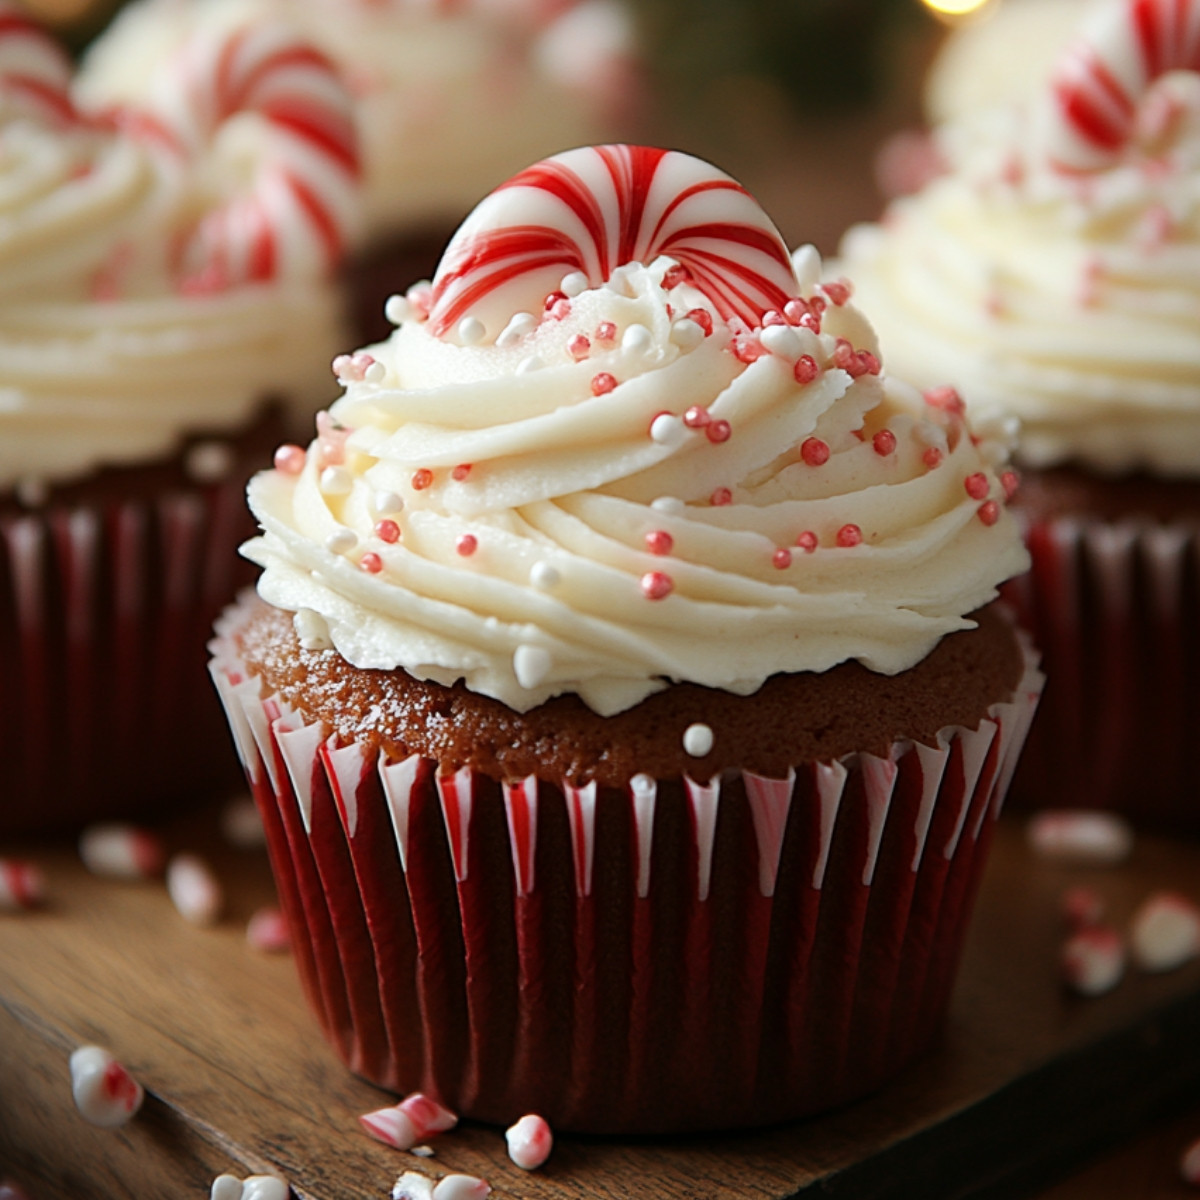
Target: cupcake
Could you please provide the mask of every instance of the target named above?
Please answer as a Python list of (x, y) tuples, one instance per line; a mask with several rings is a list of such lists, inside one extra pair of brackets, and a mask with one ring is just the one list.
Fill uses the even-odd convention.
[(356, 261), (350, 279), (363, 338), (383, 337), (382, 305), (397, 281), (429, 276), (450, 233), (495, 181), (556, 150), (610, 136), (633, 115), (633, 22), (619, 0), (474, 0), (467, 4), (433, 4), (415, 0), (140, 0), (126, 7), (85, 57), (80, 83), (85, 95), (98, 102), (130, 102), (142, 94), (142, 73), (137, 68), (198, 29), (221, 30), (243, 23), (249, 14), (289, 20), (340, 65), (354, 91), (363, 144), (367, 250)]
[(252, 528), (244, 517), (243, 482), (299, 418), (306, 426), (331, 384), (328, 363), (343, 334), (329, 268), (355, 212), (356, 155), (347, 99), (328, 64), (289, 34), (265, 27), (195, 44), (166, 69), (161, 106), (100, 120), (76, 103), (69, 64), (54, 44), (9, 4), (0, 25), (0, 666), (0, 745), (5, 777), (0, 834), (66, 830), (94, 817), (153, 813), (237, 775), (204, 681), (204, 649), (213, 619), (239, 586), (234, 550)]
[(389, 1089), (426, 1091), (462, 1114), (503, 1125), (533, 1110), (561, 1129), (642, 1133), (767, 1124), (842, 1103), (877, 1087), (930, 1044), (942, 1015), (989, 836), (1040, 685), (1029, 649), (991, 604), (998, 584), (1028, 562), (1003, 496), (1004, 445), (881, 373), (872, 329), (808, 247), (793, 262), (770, 219), (730, 176), (682, 152), (607, 145), (570, 151), (528, 168), (487, 197), (454, 236), (433, 280), (390, 302), (394, 334), (341, 363), (345, 390), (307, 450), (292, 446), (250, 484), (250, 502), (264, 532), (243, 551), (263, 568), (257, 591), (224, 614), (211, 667), (260, 808), (305, 990), (330, 1040), (353, 1070)]
[[(1061, 62), (1046, 93), (1027, 108), (1011, 108), (985, 139), (977, 122), (951, 126), (939, 134), (951, 171), (890, 208), (881, 226), (855, 230), (845, 242), (845, 258), (893, 368), (923, 388), (950, 382), (975, 414), (1021, 421), (1018, 459), (1026, 469), (1019, 508), (1027, 527), (1035, 568), (1016, 594), (1046, 655), (1050, 689), (1014, 794), (1031, 802), (1113, 807), (1145, 822), (1200, 832), (1200, 804), (1190, 735), (1200, 717), (1200, 649), (1190, 631), (1198, 605), (1194, 573), (1200, 494), (1200, 81), (1195, 72), (1198, 7), (1118, 1), (1102, 7)], [(1190, 22), (1188, 37), (1174, 37), (1175, 21)]]

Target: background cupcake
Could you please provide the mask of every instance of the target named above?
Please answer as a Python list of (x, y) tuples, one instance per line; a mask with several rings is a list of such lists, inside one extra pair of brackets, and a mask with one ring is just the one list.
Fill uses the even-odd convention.
[(1194, 573), (1200, 470), (1200, 82), (1196, 74), (1197, 7), (1120, 2), (1101, 7), (1042, 95), (990, 122), (965, 121), (938, 133), (950, 171), (915, 196), (895, 203), (880, 226), (854, 231), (845, 244), (845, 267), (855, 275), (892, 367), (924, 387), (948, 381), (960, 389), (972, 412), (1020, 418), (1019, 460), (1028, 468), (1021, 495), (1035, 571), (1020, 592), (1046, 653), (1051, 686), (1016, 794), (1043, 802), (1114, 806), (1144, 820), (1200, 829), (1200, 811), (1190, 734), (1200, 713), (1194, 678), (1200, 662), (1191, 632), (1197, 601)]
[(430, 4), (417, 0), (142, 0), (126, 7), (84, 58), (80, 87), (91, 102), (136, 102), (145, 83), (138, 64), (154, 61), (197, 30), (227, 30), (252, 17), (289, 20), (337, 63), (353, 89), (363, 144), (367, 252), (358, 258), (351, 280), (362, 337), (373, 339), (387, 332), (381, 308), (398, 281), (429, 276), (451, 231), (492, 184), (540, 156), (611, 135), (632, 120), (637, 108), (632, 20), (619, 0), (518, 0), (514, 3)]
[(483, 201), (452, 241), (433, 282), (390, 304), (395, 334), (340, 364), (346, 390), (307, 451), (292, 447), (250, 487), (263, 533), (245, 552), (265, 568), (258, 592), (222, 618), (212, 668), (261, 808), (307, 994), (332, 1042), (353, 1069), (390, 1088), (427, 1090), (463, 1114), (502, 1123), (533, 1109), (563, 1129), (646, 1132), (772, 1122), (840, 1103), (877, 1086), (927, 1045), (938, 1028), (986, 843), (1038, 689), (1038, 677), (1009, 624), (982, 607), (1027, 560), (1004, 500), (1002, 444), (969, 436), (958, 412), (881, 379), (871, 329), (809, 250), (793, 265), (771, 221), (730, 177), (681, 153), (617, 146), (571, 151), (529, 168)]
[(301, 413), (306, 421), (330, 385), (328, 363), (341, 335), (339, 305), (327, 277), (356, 214), (357, 156), (348, 100), (329, 65), (287, 31), (263, 26), (192, 44), (164, 67), (153, 105), (101, 120), (76, 104), (67, 60), (39, 30), (6, 4), (0, 42), (0, 129), (4, 219), (0, 231), (0, 746), (6, 778), (0, 830), (7, 834), (71, 827), (95, 815), (161, 810), (164, 802), (203, 791), (228, 769), (202, 679), (204, 641), (213, 616), (235, 589), (235, 548), (245, 531), (240, 494), (246, 477)]

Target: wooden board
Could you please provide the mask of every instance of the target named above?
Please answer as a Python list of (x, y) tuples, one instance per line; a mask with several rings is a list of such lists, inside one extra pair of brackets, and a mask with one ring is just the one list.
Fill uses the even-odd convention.
[[(546, 1169), (527, 1175), (508, 1163), (499, 1131), (470, 1125), (438, 1140), (436, 1158), (423, 1160), (376, 1145), (358, 1131), (357, 1115), (388, 1102), (385, 1094), (349, 1075), (324, 1045), (296, 987), (291, 960), (262, 956), (243, 942), (245, 918), (272, 896), (265, 858), (254, 852), (219, 850), (210, 820), (172, 835), (178, 847), (208, 847), (230, 892), (230, 916), (217, 929), (196, 930), (179, 919), (160, 884), (119, 884), (88, 876), (68, 849), (31, 852), (48, 874), (53, 901), (41, 912), (0, 916), (0, 1173), (20, 1180), (38, 1200), (206, 1196), (215, 1175), (276, 1170), (288, 1177), (297, 1195), (318, 1200), (384, 1200), (401, 1170), (462, 1171), (487, 1177), (498, 1195), (533, 1200), (644, 1196), (664, 1200), (776, 1200), (807, 1195), (865, 1198), (1011, 1195), (1038, 1186), (1146, 1121), (1200, 1101), (1200, 963), (1159, 977), (1130, 974), (1114, 993), (1092, 1001), (1071, 997), (1057, 985), (1058, 899), (1065, 886), (1086, 881), (1101, 890), (1120, 921), (1154, 888), (1200, 888), (1200, 848), (1143, 838), (1131, 863), (1107, 871), (1047, 865), (1028, 853), (1016, 822), (1003, 823), (981, 895), (944, 1044), (896, 1084), (852, 1108), (804, 1123), (751, 1134), (642, 1142), (563, 1137)], [(83, 1041), (106, 1044), (134, 1071), (149, 1093), (141, 1116), (120, 1132), (93, 1129), (74, 1114), (67, 1077), (67, 1055)]]

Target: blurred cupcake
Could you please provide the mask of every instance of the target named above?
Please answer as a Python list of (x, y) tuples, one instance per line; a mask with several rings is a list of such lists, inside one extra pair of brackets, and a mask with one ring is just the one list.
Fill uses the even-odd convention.
[(1077, 45), (1064, 56), (1045, 95), (984, 125), (973, 120), (942, 129), (939, 138), (952, 171), (890, 208), (881, 226), (851, 232), (844, 253), (892, 368), (923, 387), (951, 382), (975, 414), (1020, 418), (1019, 460), (1028, 468), (1021, 501), (1035, 571), (1019, 593), (1045, 651), (1052, 684), (1015, 794), (1044, 803), (1111, 806), (1145, 821), (1200, 831), (1200, 803), (1191, 736), (1200, 718), (1200, 646), (1195, 639), (1197, 523), (1200, 512), (1200, 78), (1196, 74), (1200, 6), (1118, 0), (1099, 9)]
[(235, 548), (246, 532), (240, 497), (247, 475), (266, 460), (289, 422), (310, 417), (331, 384), (328, 364), (341, 333), (339, 307), (327, 275), (356, 212), (356, 153), (348, 102), (328, 64), (288, 33), (265, 27), (191, 45), (167, 70), (158, 105), (102, 122), (75, 104), (69, 65), (56, 47), (10, 4), (0, 8), (0, 615), (0, 750), (6, 775), (0, 834), (67, 829), (95, 816), (163, 811), (163, 803), (206, 791), (230, 767), (217, 740), (219, 716), (203, 688), (204, 645), (213, 616), (236, 589)]
[(354, 90), (364, 150), (367, 252), (357, 260), (351, 279), (363, 338), (384, 336), (383, 303), (397, 283), (429, 275), (450, 233), (490, 186), (538, 157), (614, 134), (636, 111), (632, 21), (620, 0), (475, 0), (462, 4), (429, 3), (425, 0), (141, 0), (128, 6), (85, 57), (80, 85), (88, 98), (106, 103), (135, 101), (144, 86), (138, 64), (156, 61), (165, 50), (199, 29), (222, 30), (241, 24), (251, 14), (289, 20), (336, 61)]
[(881, 378), (871, 329), (809, 248), (793, 263), (769, 218), (730, 176), (680, 152), (607, 145), (570, 151), (527, 169), (484, 200), (454, 237), (433, 281), (393, 304), (394, 335), (341, 363), (346, 390), (307, 451), (294, 447), (250, 486), (263, 534), (244, 551), (265, 568), (258, 591), (221, 618), (212, 667), (265, 822), (306, 992), (332, 1042), (353, 1069), (388, 1088), (426, 1090), (462, 1114), (502, 1124), (535, 1110), (557, 1127), (591, 1131), (656, 1132), (768, 1123), (839, 1104), (877, 1087), (931, 1043), (946, 1003), (979, 869), (1041, 680), (1011, 624), (988, 607), (998, 584), (1028, 562), (1002, 494), (1003, 445), (970, 436), (958, 413)]

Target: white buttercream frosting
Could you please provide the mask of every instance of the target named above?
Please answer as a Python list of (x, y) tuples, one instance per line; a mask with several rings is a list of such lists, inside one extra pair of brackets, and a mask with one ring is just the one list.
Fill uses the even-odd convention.
[(90, 103), (135, 102), (145, 94), (145, 69), (198, 30), (224, 30), (258, 17), (286, 18), (337, 61), (356, 95), (366, 171), (365, 202), (368, 231), (375, 234), (459, 218), (493, 183), (545, 154), (609, 134), (615, 115), (628, 102), (634, 38), (631, 19), (619, 0), (590, 0), (547, 3), (542, 0), (473, 0), (457, 5), (428, 4), (421, 0), (140, 0), (127, 6), (84, 58), (80, 86)]
[(1200, 476), (1200, 77), (1172, 74), (1142, 104), (1138, 133), (1111, 164), (1090, 172), (1063, 172), (1049, 164), (1040, 109), (993, 110), (942, 129), (937, 136), (948, 171), (915, 195), (894, 202), (880, 225), (851, 230), (843, 247), (844, 264), (877, 328), (889, 368), (922, 387), (946, 381), (958, 387), (974, 413), (1013, 413), (1022, 423), (1019, 458), (1038, 467), (1072, 460), (1111, 474), (1142, 469), (1165, 476)]
[[(994, 427), (976, 445), (958, 415), (870, 372), (875, 337), (854, 304), (827, 304), (821, 332), (779, 323), (748, 334), (735, 318), (731, 327), (691, 283), (664, 284), (672, 259), (620, 268), (612, 282), (588, 288), (568, 278), (572, 299), (499, 329), (440, 339), (422, 317), (419, 289), (394, 336), (345, 366), (346, 394), (332, 407), (300, 473), (265, 472), (251, 481), (250, 503), (264, 531), (244, 552), (265, 568), (258, 589), (267, 602), (320, 622), (337, 651), (358, 667), (396, 668), (449, 685), (457, 680), (522, 712), (558, 693), (573, 692), (602, 715), (622, 710), (672, 681), (685, 680), (747, 694), (779, 671), (820, 671), (851, 658), (888, 674), (913, 666), (1027, 564), (1017, 531), (1004, 506), (1004, 430)], [(797, 294), (813, 296), (818, 261), (806, 250)], [(806, 355), (819, 367), (811, 381), (798, 382), (795, 363)]]

